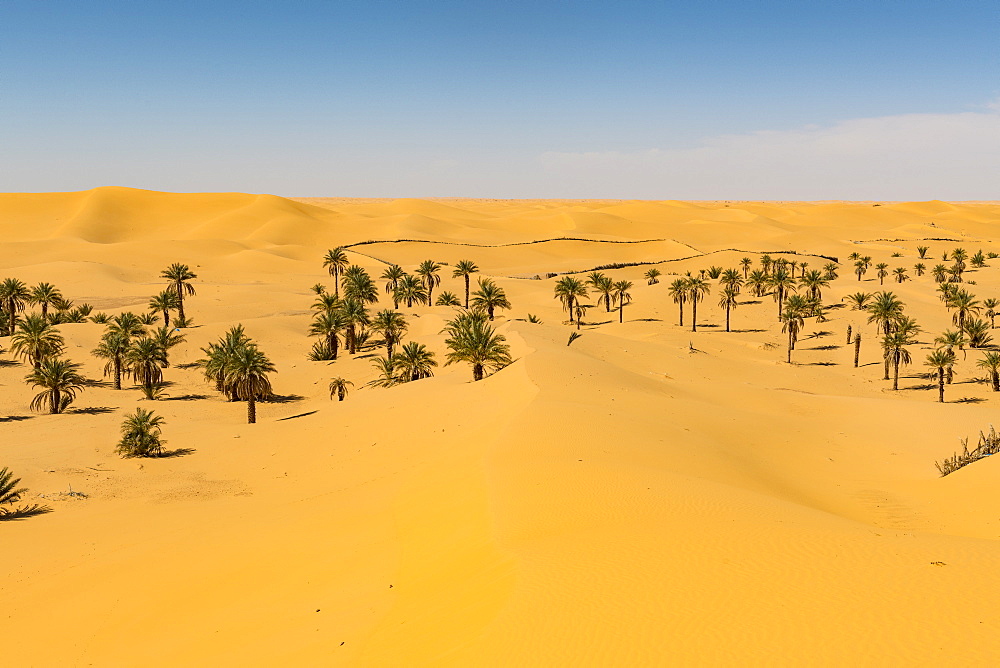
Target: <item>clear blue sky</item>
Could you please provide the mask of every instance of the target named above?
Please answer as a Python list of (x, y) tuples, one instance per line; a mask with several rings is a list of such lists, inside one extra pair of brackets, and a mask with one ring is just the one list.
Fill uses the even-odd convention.
[[(993, 142), (1000, 140), (1000, 2), (913, 1), (689, 2), (253, 2), (0, 0), (0, 191), (73, 190), (108, 185), (191, 191), (233, 190), (291, 195), (706, 198), (711, 197), (902, 199), (918, 196), (964, 199), (1000, 198), (981, 173), (1000, 179)], [(923, 160), (934, 173), (900, 175), (891, 165)], [(851, 173), (851, 160), (869, 167), (864, 180)], [(872, 145), (900, 132), (905, 134), (875, 151)], [(940, 163), (964, 165), (957, 175)]]

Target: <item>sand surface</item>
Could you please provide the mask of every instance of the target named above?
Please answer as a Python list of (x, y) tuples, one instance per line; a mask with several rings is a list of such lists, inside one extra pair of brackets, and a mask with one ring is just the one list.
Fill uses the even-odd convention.
[[(846, 258), (855, 251), (913, 272), (917, 245), (930, 245), (928, 268), (954, 247), (1000, 252), (1000, 205), (987, 203), (835, 203), (289, 199), (241, 194), (175, 194), (106, 188), (77, 193), (0, 195), (0, 276), (56, 283), (67, 297), (109, 313), (140, 309), (165, 286), (158, 273), (171, 262), (187, 262), (199, 275), (186, 309), (197, 325), (173, 352), (165, 400), (146, 402), (137, 388), (88, 387), (67, 415), (33, 415), (23, 365), (0, 353), (0, 457), (54, 513), (0, 525), (3, 659), (9, 665), (398, 665), (995, 665), (1000, 659), (1000, 460), (987, 459), (941, 479), (933, 464), (996, 419), (999, 399), (981, 379), (976, 351), (960, 362), (945, 405), (919, 374), (933, 338), (951, 324), (930, 275), (891, 286), (924, 329), (896, 393), (883, 380), (875, 329), (847, 307), (831, 309), (827, 323), (809, 321), (791, 366), (773, 302), (744, 294), (728, 334), (714, 292), (699, 309), (700, 332), (680, 327), (667, 291), (671, 275), (778, 253), (817, 268), (839, 257), (842, 275), (823, 295), (834, 305), (847, 293), (880, 289), (872, 270), (859, 285)], [(377, 278), (388, 260), (412, 271), (421, 260), (473, 260), (506, 289), (515, 308), (497, 320), (518, 361), (478, 384), (465, 365), (442, 367), (433, 378), (386, 389), (359, 388), (376, 375), (368, 352), (328, 363), (306, 361), (313, 283), (331, 283), (320, 262), (327, 248), (371, 240), (348, 254)], [(234, 323), (242, 323), (280, 369), (272, 381), (282, 401), (259, 405), (259, 424), (247, 425), (244, 405), (226, 402), (186, 363)], [(606, 270), (612, 277), (636, 282), (624, 319), (594, 307), (574, 344), (547, 274), (633, 262), (654, 263), (666, 276), (650, 287), (641, 277), (651, 264)], [(122, 416), (139, 405), (165, 416), (168, 446), (195, 450), (167, 460), (121, 460), (113, 450)], [(444, 356), (442, 328), (450, 307), (404, 308), (412, 339)], [(89, 354), (104, 327), (90, 323), (62, 325), (70, 356), (97, 380), (104, 365)], [(977, 298), (1000, 297), (1000, 259), (967, 274)], [(332, 375), (351, 379), (356, 387), (344, 403), (330, 402), (326, 388)], [(844, 342), (849, 323), (866, 336), (859, 369)], [(447, 267), (441, 288), (462, 292)]]

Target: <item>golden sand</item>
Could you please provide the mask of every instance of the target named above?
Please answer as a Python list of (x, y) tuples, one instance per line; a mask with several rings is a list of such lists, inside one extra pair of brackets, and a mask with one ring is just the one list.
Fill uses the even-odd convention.
[[(872, 270), (859, 285), (846, 258), (853, 251), (913, 272), (917, 245), (931, 237), (928, 268), (954, 247), (1000, 252), (997, 203), (836, 203), (290, 199), (240, 194), (171, 194), (104, 187), (80, 193), (0, 195), (0, 276), (56, 283), (67, 297), (109, 313), (140, 311), (163, 284), (158, 273), (171, 262), (185, 262), (199, 275), (186, 309), (197, 325), (173, 352), (166, 399), (150, 404), (136, 388), (88, 387), (65, 415), (31, 414), (24, 364), (0, 366), (0, 466), (9, 466), (53, 513), (0, 525), (4, 654), (8, 665), (496, 665), (993, 665), (1000, 656), (996, 595), (1000, 588), (1000, 461), (985, 459), (942, 479), (933, 465), (994, 420), (999, 400), (979, 378), (976, 350), (961, 360), (944, 405), (919, 374), (932, 339), (951, 324), (930, 275), (887, 285), (925, 329), (895, 393), (882, 378), (875, 328), (850, 308), (830, 309), (827, 323), (808, 322), (791, 366), (784, 362), (784, 339), (772, 299), (743, 297), (728, 334), (714, 293), (699, 309), (700, 332), (680, 327), (666, 288), (671, 275), (781, 252), (816, 269), (837, 256), (842, 275), (823, 295), (833, 305), (849, 292), (880, 290)], [(377, 277), (389, 260), (411, 271), (421, 260), (472, 260), (506, 289), (515, 308), (497, 320), (518, 361), (478, 384), (464, 365), (443, 367), (430, 379), (386, 389), (358, 389), (376, 375), (368, 354), (345, 355), (333, 365), (306, 361), (313, 283), (331, 283), (320, 262), (327, 248), (361, 240), (398, 241), (353, 247), (348, 257)], [(226, 402), (190, 367), (203, 346), (240, 322), (280, 369), (272, 382), (284, 401), (259, 405), (259, 424), (248, 426), (243, 405)], [(648, 287), (644, 265), (605, 271), (636, 284), (624, 319), (592, 307), (574, 344), (547, 274), (629, 262), (655, 263), (666, 276)], [(168, 446), (195, 449), (186, 457), (122, 460), (113, 453), (122, 416), (140, 405), (165, 416)], [(442, 328), (451, 308), (404, 308), (413, 339), (444, 357)], [(61, 325), (70, 357), (98, 379), (103, 365), (90, 354), (104, 327), (90, 323)], [(979, 299), (1000, 295), (1000, 263), (967, 274)], [(343, 403), (329, 401), (326, 383), (338, 374), (357, 386)], [(848, 323), (866, 336), (858, 370), (844, 336)], [(447, 267), (442, 288), (462, 292)]]

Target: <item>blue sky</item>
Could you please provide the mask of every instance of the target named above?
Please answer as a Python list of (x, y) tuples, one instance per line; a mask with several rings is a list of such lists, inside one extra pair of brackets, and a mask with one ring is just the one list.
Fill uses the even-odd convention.
[(555, 2), (81, 2), (0, 0), (0, 191), (47, 191), (123, 185), (161, 190), (270, 192), (286, 195), (834, 199), (1000, 199), (1000, 3), (995, 2)]

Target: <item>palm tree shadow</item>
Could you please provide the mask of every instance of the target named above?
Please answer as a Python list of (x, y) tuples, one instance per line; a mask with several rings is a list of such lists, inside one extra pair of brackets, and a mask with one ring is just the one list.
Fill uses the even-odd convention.
[(210, 398), (208, 395), (200, 394), (187, 394), (174, 397), (167, 397), (162, 399), (162, 401), (185, 401), (202, 400)]
[(275, 403), (282, 404), (296, 402), (305, 399), (304, 396), (295, 394), (290, 394), (286, 395), (273, 395), (265, 401), (269, 403)]
[(803, 338), (808, 339), (819, 338), (829, 336), (834, 333), (828, 330), (818, 330), (820, 331), (812, 332)]
[(179, 369), (185, 369), (198, 368), (202, 365), (197, 362), (187, 362), (189, 363), (178, 364), (174, 366)]
[(28, 416), (16, 415), (14, 416), (10, 416), (0, 417), (0, 423), (10, 422), (14, 422), (32, 419), (35, 416)]
[(195, 453), (197, 449), (191, 448), (179, 448), (171, 450), (165, 450), (154, 458), (158, 459), (179, 457), (189, 455)]
[(6, 367), (17, 366), (21, 364), (14, 360), (0, 360), (0, 367)]
[(818, 362), (800, 363), (798, 365), (805, 366), (834, 366), (838, 365), (838, 363), (827, 361), (822, 361)]
[(762, 329), (731, 329), (731, 333), (759, 333), (767, 331)]
[(101, 414), (113, 413), (118, 408), (114, 407), (99, 406), (101, 407), (90, 407), (73, 409), (66, 411), (67, 413), (76, 414), (94, 415)]
[(289, 416), (282, 418), (280, 418), (276, 421), (281, 421), (294, 419), (312, 415), (318, 412), (318, 410), (315, 410), (295, 415)]
[(953, 401), (956, 403), (982, 403), (986, 401), (986, 398), (976, 397), (963, 397)]
[(808, 348), (808, 350), (819, 350), (823, 351), (836, 350), (841, 348), (844, 346), (836, 345), (825, 345), (819, 346)]
[(914, 385), (903, 388), (905, 390), (928, 390), (937, 389), (937, 384), (931, 383), (925, 383), (927, 384)]
[(52, 508), (35, 504), (7, 510), (0, 510), (0, 521), (12, 521), (21, 520), (27, 518), (52, 512)]
[(639, 319), (634, 319), (630, 321), (641, 322), (662, 322), (662, 319), (654, 318), (637, 318)]

